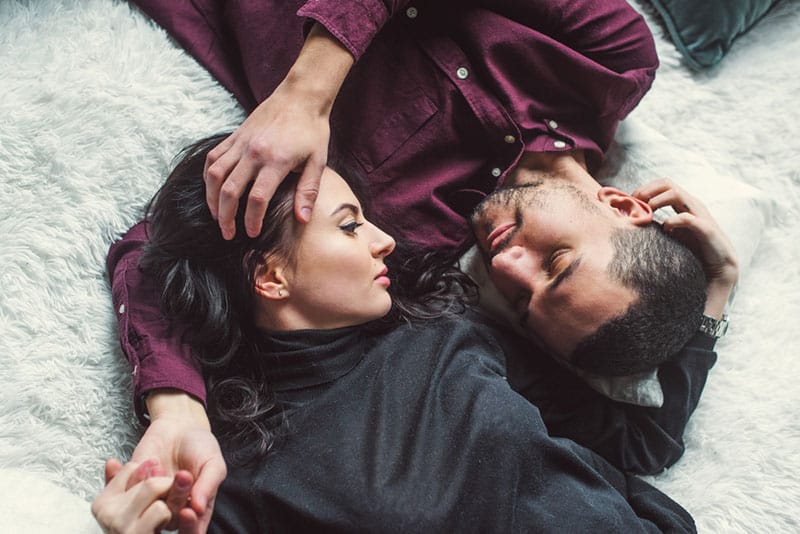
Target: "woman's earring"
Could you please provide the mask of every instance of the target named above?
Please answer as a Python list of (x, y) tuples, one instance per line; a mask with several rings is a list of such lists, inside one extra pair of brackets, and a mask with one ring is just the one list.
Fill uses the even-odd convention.
[(279, 297), (283, 297), (284, 296), (284, 292), (285, 291), (281, 290), (280, 289), (278, 293)]

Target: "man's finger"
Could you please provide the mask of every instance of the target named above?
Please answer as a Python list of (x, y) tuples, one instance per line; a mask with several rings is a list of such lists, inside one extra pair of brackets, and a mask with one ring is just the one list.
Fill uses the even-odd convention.
[(203, 175), (205, 181), (210, 167), (218, 160), (234, 145), (236, 138), (236, 133), (234, 132), (219, 143), (208, 153), (204, 164)]
[(268, 205), (278, 186), (288, 173), (276, 168), (263, 167), (258, 174), (248, 196), (248, 200), (245, 212), (245, 216), (244, 220), (247, 233), (249, 237), (257, 237), (260, 233)]
[(219, 487), (226, 476), (227, 470), (224, 462), (221, 456), (210, 460), (204, 465), (197, 478), (192, 488), (191, 495), (191, 508), (199, 515), (203, 514), (213, 501)]
[(309, 222), (313, 208), (319, 192), (321, 177), (325, 167), (325, 162), (313, 162), (309, 159), (298, 181), (295, 196), (295, 215), (298, 220), (305, 223)]
[(178, 534), (204, 534), (204, 531), (200, 529), (198, 517), (194, 510), (190, 508), (185, 508), (180, 511), (178, 518)]
[(632, 196), (646, 201), (659, 194), (671, 188), (671, 181), (665, 178), (661, 178), (642, 185), (632, 192)]
[(191, 473), (182, 469), (176, 473), (173, 483), (166, 497), (165, 501), (172, 512), (175, 515), (186, 506), (189, 498), (193, 482), (193, 477)]
[(207, 156), (206, 163), (207, 168), (204, 172), (203, 177), (205, 185), (206, 201), (213, 217), (217, 218), (219, 215), (219, 206), (221, 190), (232, 171), (234, 170), (240, 159), (240, 152), (234, 147), (232, 147), (223, 154), (211, 164), (210, 164)]
[(246, 188), (248, 183), (253, 179), (256, 174), (255, 161), (249, 158), (242, 158), (228, 176), (221, 188), (219, 192), (219, 203), (218, 222), (224, 239), (233, 239), (236, 230), (235, 223), (235, 219), (238, 209), (239, 201)]

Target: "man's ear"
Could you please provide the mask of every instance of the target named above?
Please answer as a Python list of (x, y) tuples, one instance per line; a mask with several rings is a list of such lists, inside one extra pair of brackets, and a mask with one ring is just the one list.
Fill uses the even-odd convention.
[(260, 266), (256, 274), (254, 282), (256, 293), (265, 298), (272, 300), (281, 300), (286, 299), (289, 295), (288, 281), (282, 268), (265, 264)]
[(646, 225), (653, 221), (653, 211), (649, 204), (631, 195), (613, 187), (605, 186), (598, 191), (598, 199), (612, 208), (619, 214), (625, 217), (632, 223), (638, 226)]

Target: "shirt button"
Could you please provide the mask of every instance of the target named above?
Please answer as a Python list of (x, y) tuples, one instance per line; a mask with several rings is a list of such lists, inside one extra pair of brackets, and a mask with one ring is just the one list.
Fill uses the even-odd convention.
[(496, 167), (491, 170), (492, 177), (498, 177), (502, 174), (502, 170), (499, 168)]
[(468, 69), (464, 67), (461, 67), (457, 69), (456, 74), (457, 77), (462, 80), (466, 79), (469, 75), (469, 73)]
[(516, 138), (512, 135), (506, 135), (504, 138), (505, 143), (509, 144), (513, 144), (516, 140)]
[(558, 123), (554, 120), (549, 120), (548, 125), (553, 129), (557, 129), (558, 127)]
[(413, 19), (417, 17), (418, 13), (418, 11), (416, 7), (410, 7), (406, 9), (406, 14), (408, 18)]
[(560, 140), (556, 140), (553, 144), (555, 148), (559, 148), (559, 149), (567, 147), (565, 142)]
[(119, 314), (123, 314), (125, 311), (125, 305), (123, 304), (121, 304), (118, 310)]

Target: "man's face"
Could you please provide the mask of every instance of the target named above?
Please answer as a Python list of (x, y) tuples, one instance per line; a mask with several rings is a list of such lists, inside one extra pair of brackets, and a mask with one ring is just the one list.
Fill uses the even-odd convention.
[(607, 321), (624, 313), (637, 297), (635, 293), (610, 277), (607, 267), (615, 254), (610, 235), (625, 223), (624, 217), (617, 216), (611, 206), (570, 185), (547, 181), (499, 190), (485, 199), (473, 217), (473, 225), (479, 245), (488, 263), (490, 276), (497, 288), (519, 314), (521, 325), (540, 339), (560, 357), (570, 354), (578, 343)]

